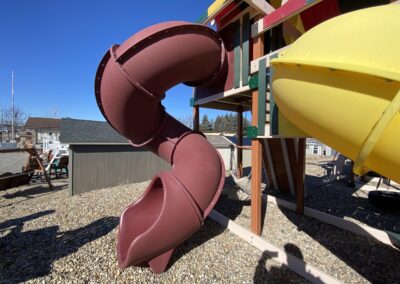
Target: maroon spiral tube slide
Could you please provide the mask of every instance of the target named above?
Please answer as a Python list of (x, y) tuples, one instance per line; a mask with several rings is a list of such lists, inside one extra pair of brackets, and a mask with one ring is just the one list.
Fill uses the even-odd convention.
[(120, 46), (114, 45), (106, 54), (102, 60), (96, 74), (95, 90), (97, 103), (105, 118), (118, 132), (127, 137), (134, 147), (145, 146), (165, 160), (171, 163), (173, 169), (158, 173), (153, 179), (142, 197), (124, 210), (120, 220), (117, 249), (119, 267), (125, 268), (131, 265), (148, 265), (156, 273), (164, 272), (175, 248), (198, 230), (220, 196), (224, 181), (225, 171), (222, 159), (201, 133), (194, 132), (166, 113), (161, 103), (165, 92), (172, 87), (182, 82), (194, 86), (213, 86), (225, 83), (227, 66), (226, 53), (222, 42), (215, 31), (205, 26), (183, 22), (168, 22), (149, 27), (132, 36)]

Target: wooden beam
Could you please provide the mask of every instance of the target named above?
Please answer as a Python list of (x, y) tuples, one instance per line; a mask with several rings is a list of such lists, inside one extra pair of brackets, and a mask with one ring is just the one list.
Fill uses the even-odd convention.
[(197, 105), (193, 107), (193, 130), (195, 131), (199, 131), (199, 105), (198, 107)]
[(195, 105), (200, 105), (220, 99), (228, 97), (233, 96), (240, 94), (249, 92), (250, 91), (250, 87), (247, 85), (236, 89), (233, 89), (226, 91), (214, 94), (215, 95), (208, 96), (204, 98), (197, 99), (195, 103)]
[[(261, 227), (262, 218), (261, 215), (261, 184), (262, 162), (262, 143), (260, 139), (252, 139), (252, 153), (251, 168), (252, 172), (251, 185), (251, 231), (257, 235), (261, 235), (262, 228)], [(258, 113), (259, 95), (258, 90), (252, 90), (252, 125), (257, 127), (258, 123)], [(264, 47), (264, 39), (263, 35), (262, 35), (253, 40), (253, 58), (258, 58), (263, 55)]]
[(29, 149), (25, 143), (25, 152), (26, 150), (29, 154), (29, 156), (25, 168), (28, 169), (31, 167), (30, 162), (32, 157), (37, 161), (39, 168), (40, 169), (32, 169), (35, 173), (39, 172), (43, 174), (49, 186), (50, 190), (53, 190), (53, 187), (51, 183), (50, 178), (40, 159), (36, 149), (37, 148), (31, 147)]
[(286, 171), (287, 178), (289, 186), (290, 191), (292, 195), (295, 195), (296, 190), (295, 189), (295, 183), (293, 179), (293, 175), (292, 173), (289, 155), (287, 145), (285, 138), (280, 138), (281, 145), (284, 163)]
[(209, 216), (212, 220), (229, 229), (232, 233), (263, 252), (267, 253), (271, 257), (287, 267), (299, 275), (313, 283), (342, 283), (331, 276), (308, 264), (301, 259), (275, 246), (264, 239), (250, 232), (215, 210), (212, 210)]
[(237, 177), (240, 178), (243, 176), (243, 150), (242, 145), (243, 147), (243, 107), (239, 105), (237, 115), (237, 147), (238, 145), (236, 152), (237, 150)]
[(304, 186), (305, 164), (305, 160), (306, 142), (306, 138), (299, 138), (297, 145), (297, 173), (295, 179), (296, 177), (296, 213), (299, 215), (304, 215), (304, 199), (305, 195), (304, 190), (305, 184)]
[(252, 173), (251, 184), (251, 231), (257, 235), (261, 235), (262, 228), (261, 227), (261, 221), (262, 223), (261, 216), (261, 184), (262, 162), (262, 144), (260, 139), (252, 139), (251, 168)]
[(24, 152), (27, 150), (23, 149), (18, 149), (18, 148), (16, 149), (0, 149), (0, 153), (11, 153), (20, 152)]
[(289, 0), (280, 7), (273, 12), (267, 15), (263, 18), (255, 22), (252, 26), (251, 30), (251, 34), (254, 39), (257, 35), (262, 34), (276, 26), (284, 22), (290, 18), (298, 14), (323, 0)]
[(0, 181), (2, 180), (11, 179), (11, 178), (20, 176), (24, 175), (28, 175), (34, 173), (34, 170), (30, 170), (25, 172), (15, 174), (11, 174), (6, 176), (0, 177)]
[(210, 23), (218, 14), (220, 12), (234, 1), (232, 0), (216, 0), (210, 5), (205, 13), (204, 17), (201, 21), (200, 23), (205, 24), (203, 25)]
[(245, 0), (249, 5), (253, 7), (264, 16), (271, 13), (276, 10), (275, 9), (273, 6), (266, 1), (264, 0)]
[(259, 61), (260, 61), (265, 58), (266, 60), (265, 68), (266, 68), (270, 67), (270, 63), (271, 59), (275, 58), (277, 55), (289, 47), (291, 45), (288, 45), (284, 47), (271, 52), (268, 54), (259, 58), (253, 60), (250, 64), (250, 73), (253, 74), (259, 71)]
[(275, 190), (279, 190), (279, 188), (275, 172), (274, 163), (273, 165), (272, 157), (269, 145), (268, 139), (264, 139), (263, 141), (265, 154), (263, 154), (264, 160), (264, 166), (265, 166), (268, 173), (269, 184), (270, 188), (272, 186)]

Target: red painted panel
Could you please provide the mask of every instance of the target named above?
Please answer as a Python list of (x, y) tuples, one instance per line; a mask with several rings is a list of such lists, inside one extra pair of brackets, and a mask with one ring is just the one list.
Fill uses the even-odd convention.
[(215, 20), (218, 23), (220, 23), (221, 19), (229, 13), (236, 7), (237, 7), (237, 3), (235, 2), (233, 2), (230, 4), (219, 13), (216, 15)]
[(275, 11), (268, 15), (263, 18), (263, 25), (264, 29), (268, 28), (272, 26), (278, 22), (283, 18), (298, 10), (299, 10), (306, 5), (307, 5), (307, 1), (305, 0), (290, 0), (282, 6), (275, 10)]
[(339, 4), (337, 0), (324, 0), (319, 3), (304, 11), (300, 14), (303, 25), (306, 31), (312, 28), (322, 22), (323, 22), (340, 14), (340, 9)]
[(249, 6), (246, 2), (242, 2), (239, 6), (235, 7), (232, 11), (223, 18), (221, 18), (220, 25), (222, 27), (228, 23), (235, 17), (241, 13), (243, 11)]

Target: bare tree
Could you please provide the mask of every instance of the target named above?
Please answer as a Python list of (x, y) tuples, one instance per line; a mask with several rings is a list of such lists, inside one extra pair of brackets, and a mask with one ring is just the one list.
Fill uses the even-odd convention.
[(193, 119), (191, 115), (187, 115), (185, 116), (181, 116), (176, 119), (186, 126), (192, 129), (193, 129)]
[(52, 118), (58, 118), (59, 116), (59, 111), (57, 107), (51, 107), (49, 110), (49, 117)]
[[(9, 141), (11, 138), (11, 133), (13, 113), (12, 107), (2, 107), (4, 108), (0, 108), (0, 124), (2, 124), (2, 131), (6, 131)], [(21, 128), (19, 127), (23, 126), (25, 119), (26, 121), (26, 116), (22, 109), (17, 106), (14, 106), (14, 124), (16, 129)]]
[[(12, 107), (4, 107), (0, 109), (0, 123), (7, 125), (11, 125), (12, 120), (13, 116), (13, 112)], [(25, 122), (26, 116), (25, 114), (20, 107), (16, 106), (14, 106), (14, 121), (15, 125), (20, 126)]]

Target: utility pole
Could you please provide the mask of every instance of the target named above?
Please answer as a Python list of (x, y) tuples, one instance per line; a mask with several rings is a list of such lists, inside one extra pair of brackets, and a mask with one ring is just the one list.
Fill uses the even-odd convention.
[(15, 141), (14, 123), (14, 70), (12, 70), (12, 91), (11, 89), (12, 95), (12, 141)]

